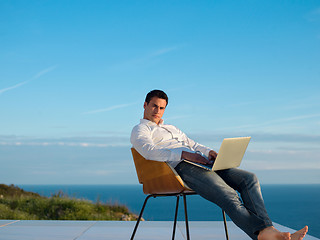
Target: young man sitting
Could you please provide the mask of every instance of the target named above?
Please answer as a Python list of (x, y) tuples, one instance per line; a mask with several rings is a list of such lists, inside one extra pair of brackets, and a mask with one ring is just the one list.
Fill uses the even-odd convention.
[[(225, 211), (235, 224), (253, 239), (264, 240), (302, 240), (308, 231), (308, 226), (292, 234), (278, 231), (273, 225), (266, 211), (260, 188), (260, 184), (255, 174), (236, 168), (217, 171), (208, 171), (183, 161), (183, 159), (204, 164), (209, 164), (213, 162), (218, 155), (215, 151), (194, 141), (186, 136), (183, 132), (174, 126), (164, 124), (162, 117), (167, 106), (168, 102), (168, 97), (162, 90), (153, 90), (147, 94), (144, 104), (144, 115), (139, 124), (134, 127), (131, 134), (131, 142), (133, 146), (144, 158), (159, 161), (164, 161), (172, 166), (187, 185), (201, 196), (206, 199), (216, 204)], [(240, 198), (237, 192), (241, 194), (241, 200)]]

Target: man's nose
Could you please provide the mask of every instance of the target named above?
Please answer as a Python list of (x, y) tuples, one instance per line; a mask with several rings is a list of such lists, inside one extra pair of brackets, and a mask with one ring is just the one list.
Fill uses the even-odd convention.
[(155, 108), (155, 113), (158, 113), (160, 110), (160, 108), (158, 107)]

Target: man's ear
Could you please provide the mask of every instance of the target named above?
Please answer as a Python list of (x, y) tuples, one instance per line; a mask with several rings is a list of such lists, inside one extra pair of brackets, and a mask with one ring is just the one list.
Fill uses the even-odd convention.
[(145, 109), (147, 105), (147, 102), (144, 102), (143, 108)]

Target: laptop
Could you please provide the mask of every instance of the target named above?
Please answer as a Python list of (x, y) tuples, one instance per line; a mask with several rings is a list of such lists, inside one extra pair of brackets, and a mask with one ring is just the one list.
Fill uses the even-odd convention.
[(222, 170), (232, 168), (239, 167), (250, 140), (252, 138), (250, 137), (240, 137), (238, 138), (225, 138), (222, 143), (218, 153), (217, 157), (214, 162), (213, 165), (206, 165), (189, 161), (187, 160), (183, 160), (185, 161), (203, 168), (207, 170), (214, 171)]

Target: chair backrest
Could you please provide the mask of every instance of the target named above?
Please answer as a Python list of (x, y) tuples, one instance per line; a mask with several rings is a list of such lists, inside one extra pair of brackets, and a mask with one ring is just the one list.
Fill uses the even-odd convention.
[(166, 162), (162, 162), (150, 160), (147, 160), (142, 156), (133, 148), (131, 148), (132, 154), (134, 161), (138, 178), (140, 184), (143, 184), (143, 190), (145, 194), (165, 194), (178, 193), (187, 191), (191, 191), (185, 185), (180, 177), (181, 176), (176, 175)]

